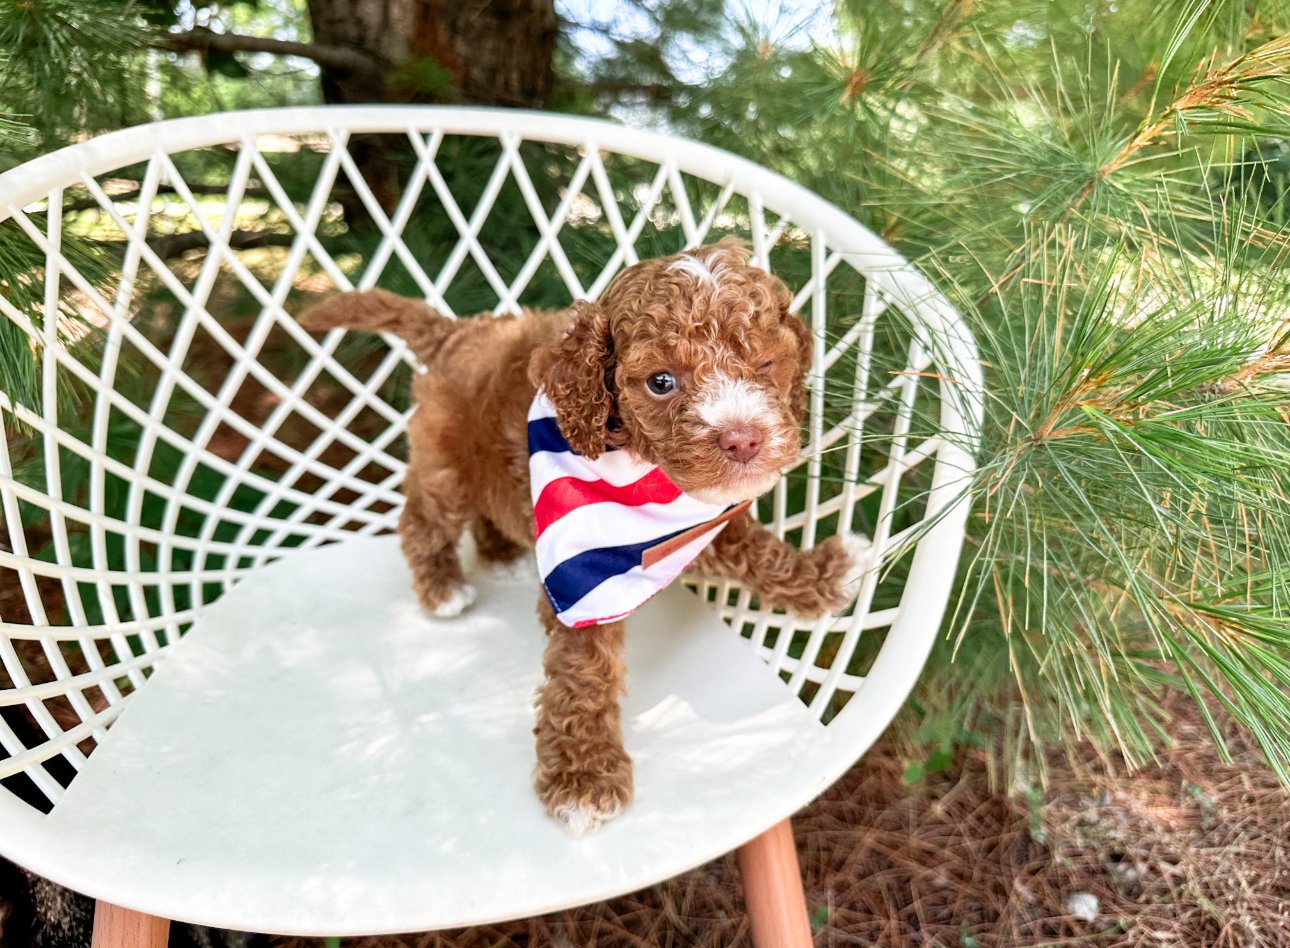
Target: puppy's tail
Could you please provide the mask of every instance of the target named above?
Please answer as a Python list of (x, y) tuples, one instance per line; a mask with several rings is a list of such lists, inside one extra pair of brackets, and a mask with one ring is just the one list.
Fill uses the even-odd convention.
[(403, 339), (423, 365), (430, 365), (448, 340), (460, 327), (456, 321), (442, 315), (421, 300), (405, 298), (381, 289), (347, 292), (329, 298), (301, 313), (296, 321), (306, 329), (318, 331), (340, 328), (391, 333)]

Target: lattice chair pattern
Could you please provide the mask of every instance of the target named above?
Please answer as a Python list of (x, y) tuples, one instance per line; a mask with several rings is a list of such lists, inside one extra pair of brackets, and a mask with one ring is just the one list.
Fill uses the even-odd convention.
[[(903, 703), (938, 632), (960, 549), (981, 381), (971, 340), (951, 306), (922, 276), (850, 216), (766, 169), (707, 146), (582, 118), (447, 108), (315, 108), (208, 116), (132, 128), (74, 145), (0, 176), (0, 222), (30, 240), (32, 270), (0, 298), (0, 344), (30, 348), (33, 374), (0, 394), (5, 439), (0, 450), (0, 854), (100, 900), (100, 935), (159, 932), (141, 913), (247, 930), (326, 935), (421, 930), (535, 914), (640, 888), (739, 846), (761, 944), (806, 943), (800, 890), (787, 909), (756, 908), (753, 892), (783, 884), (795, 865), (786, 820), (861, 757)], [(803, 463), (758, 503), (757, 516), (805, 547), (844, 527), (872, 537), (875, 556), (843, 614), (811, 622), (770, 610), (733, 582), (700, 576), (654, 600), (632, 623), (624, 735), (638, 768), (637, 798), (629, 812), (596, 836), (573, 842), (542, 814), (531, 792), (530, 696), (541, 669), (532, 580), (484, 579), (474, 613), (441, 623), (418, 612), (391, 531), (398, 515), (411, 359), (399, 341), (302, 331), (292, 317), (323, 291), (384, 285), (455, 314), (593, 299), (621, 267), (727, 234), (750, 240), (755, 262), (784, 277), (816, 339)], [(398, 156), (401, 192), (358, 167), (361, 152)], [(106, 264), (79, 251), (86, 237), (112, 247)]]

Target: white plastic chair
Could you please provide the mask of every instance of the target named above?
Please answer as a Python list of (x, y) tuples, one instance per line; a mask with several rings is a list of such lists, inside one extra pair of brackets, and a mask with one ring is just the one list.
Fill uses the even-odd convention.
[[(850, 216), (767, 169), (705, 145), (577, 117), (454, 108), (366, 107), (274, 110), (176, 120), (114, 132), (58, 151), (0, 176), (0, 222), (31, 240), (39, 312), (0, 295), (0, 314), (30, 340), (41, 394), (29, 403), (1, 392), (0, 490), (7, 543), (0, 551), (0, 855), (100, 901), (97, 942), (164, 943), (166, 918), (250, 931), (317, 935), (371, 934), (462, 926), (542, 913), (639, 889), (740, 846), (756, 940), (764, 946), (810, 942), (787, 820), (863, 755), (906, 699), (939, 629), (962, 541), (981, 382), (972, 343), (953, 308), (914, 269)], [(630, 621), (623, 736), (636, 764), (636, 800), (598, 835), (574, 841), (544, 815), (531, 789), (531, 697), (542, 668), (533, 579), (481, 576), (479, 603), (460, 620), (432, 620), (416, 606), (395, 539), (409, 357), (402, 346), (309, 336), (292, 321), (310, 291), (369, 286), (392, 271), (442, 310), (461, 297), (514, 312), (544, 279), (568, 298), (595, 297), (621, 266), (724, 234), (746, 236), (758, 261), (786, 277), (817, 340), (804, 459), (757, 511), (783, 535), (808, 547), (841, 525), (872, 536), (879, 562), (855, 584), (855, 603), (840, 616), (809, 622), (766, 610), (733, 582), (700, 577), (657, 598)], [(414, 160), (393, 208), (369, 189), (346, 145), (357, 134), (386, 134)], [(364, 206), (381, 240), (365, 257), (336, 248), (340, 190)], [(536, 231), (528, 256), (492, 260), (493, 210), (530, 214)], [(90, 275), (66, 238), (64, 225), (121, 245), (111, 273)], [(196, 259), (161, 259), (148, 241), (150, 231), (199, 232), (210, 250)], [(452, 235), (441, 247), (410, 249), (416, 201)], [(280, 236), (269, 250), (243, 238), (255, 213)], [(488, 163), (483, 176), (461, 172), (465, 154)]]

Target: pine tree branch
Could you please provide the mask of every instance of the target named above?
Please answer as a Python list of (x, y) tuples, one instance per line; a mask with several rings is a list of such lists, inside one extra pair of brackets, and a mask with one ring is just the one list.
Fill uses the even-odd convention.
[[(95, 198), (85, 198), (77, 200), (65, 202), (60, 210), (65, 214), (82, 212), (88, 210), (101, 210), (102, 206)], [(210, 185), (199, 183), (187, 183), (187, 189), (194, 195), (228, 196), (228, 185)], [(142, 187), (140, 182), (130, 182), (130, 187), (127, 191), (116, 192), (109, 195), (115, 202), (130, 201), (138, 198)], [(253, 178), (244, 190), (244, 195), (253, 197), (267, 193)], [(168, 194), (172, 195), (179, 194), (178, 190), (172, 187), (162, 186), (157, 189), (157, 195)]]
[[(202, 230), (193, 230), (174, 234), (154, 237), (148, 240), (148, 246), (163, 260), (179, 256), (191, 250), (209, 248), (209, 241)], [(269, 231), (233, 230), (228, 237), (228, 248), (235, 250), (255, 249), (267, 247), (284, 247), (293, 245), (298, 236), (293, 233), (282, 233)], [(118, 257), (123, 257), (131, 241), (120, 240), (116, 241), (93, 241), (92, 245)]]
[(294, 41), (232, 33), (219, 33), (203, 29), (196, 29), (186, 32), (161, 34), (149, 44), (157, 48), (183, 52), (189, 51), (206, 52), (264, 52), (276, 55), (295, 56), (310, 59), (321, 67), (357, 73), (377, 71), (381, 65), (376, 59), (348, 47)]
[[(969, 0), (953, 0), (946, 7), (909, 62), (911, 74), (918, 68), (929, 55), (954, 35), (954, 29), (964, 17), (970, 13), (973, 5)], [(902, 89), (907, 88), (913, 81), (912, 76), (902, 85)]]
[(1190, 86), (1156, 116), (1148, 120), (1121, 150), (1097, 170), (1095, 177), (1087, 182), (1075, 198), (1070, 210), (1076, 211), (1092, 192), (1098, 181), (1115, 173), (1143, 148), (1178, 132), (1175, 117), (1196, 109), (1211, 109), (1249, 120), (1250, 115), (1240, 106), (1240, 95), (1244, 85), (1260, 79), (1283, 75), (1290, 60), (1290, 36), (1280, 36), (1214, 70), (1200, 70)]

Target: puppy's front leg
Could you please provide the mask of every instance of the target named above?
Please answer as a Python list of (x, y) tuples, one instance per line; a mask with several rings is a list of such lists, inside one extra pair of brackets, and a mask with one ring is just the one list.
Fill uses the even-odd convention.
[(548, 813), (561, 822), (574, 835), (587, 834), (618, 814), (632, 798), (632, 762), (622, 747), (619, 698), (624, 688), (625, 671), (622, 659), (624, 628), (622, 621), (580, 629), (565, 628), (556, 618), (545, 595), (541, 595), (538, 608), (539, 617), (548, 637), (544, 660), (545, 681), (538, 690), (537, 703), (535, 788)]
[(806, 552), (781, 540), (745, 512), (734, 518), (694, 562), (696, 569), (725, 575), (748, 585), (768, 605), (786, 610), (806, 619), (841, 610), (847, 605), (853, 592), (846, 585), (866, 554), (867, 541), (855, 536), (833, 536)]

